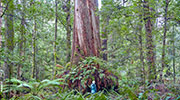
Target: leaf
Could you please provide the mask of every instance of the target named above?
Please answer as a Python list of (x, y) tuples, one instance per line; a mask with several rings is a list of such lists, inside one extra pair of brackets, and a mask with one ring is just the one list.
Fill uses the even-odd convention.
[(139, 97), (137, 98), (142, 99), (148, 98), (147, 97), (147, 93), (149, 93), (149, 91), (147, 90), (143, 93), (139, 93)]
[(165, 100), (168, 100), (172, 97), (169, 96), (167, 96)]
[(26, 94), (28, 95), (24, 95), (25, 99), (26, 100), (41, 100), (41, 98), (37, 96), (35, 96), (31, 94)]
[(21, 84), (16, 87), (21, 88), (27, 87), (31, 89), (34, 88), (32, 86), (26, 83), (23, 83)]
[(100, 73), (99, 77), (100, 75), (100, 78), (102, 78), (106, 75), (104, 73)]
[(176, 100), (180, 100), (180, 96), (175, 99)]
[(38, 91), (39, 91), (44, 88), (51, 86), (59, 86), (66, 83), (62, 82), (59, 82), (64, 79), (60, 79), (50, 80), (46, 79), (42, 81), (41, 82), (38, 87)]
[(24, 82), (15, 78), (12, 78), (12, 79), (5, 81), (8, 83), (20, 84)]
[(136, 94), (131, 91), (128, 87), (125, 87), (125, 92), (128, 93), (129, 96), (128, 97), (133, 100), (137, 100)]

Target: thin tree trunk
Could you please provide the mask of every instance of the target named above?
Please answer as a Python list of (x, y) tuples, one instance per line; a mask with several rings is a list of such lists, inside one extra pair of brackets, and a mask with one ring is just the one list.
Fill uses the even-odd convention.
[(142, 82), (144, 85), (145, 81), (145, 76), (146, 78), (145, 74), (146, 75), (145, 71), (145, 67), (144, 64), (145, 66), (144, 59), (144, 55), (142, 54), (144, 54), (143, 50), (143, 46), (142, 33), (142, 26), (139, 26), (140, 35), (139, 36), (139, 40), (140, 48), (139, 46), (140, 53), (140, 57), (142, 68), (141, 66), (142, 71), (141, 69), (142, 74), (141, 72), (141, 77), (143, 78)]
[(107, 27), (109, 24), (110, 15), (109, 17), (108, 15), (105, 21), (106, 24), (105, 25), (103, 28), (103, 29), (102, 33), (103, 31), (102, 35), (102, 39), (103, 37), (102, 42), (102, 46), (103, 56), (103, 60), (107, 60), (106, 61), (108, 60), (107, 53), (107, 48), (108, 34)]
[[(14, 5), (12, 0), (11, 1), (7, 0), (7, 4), (9, 2), (6, 13), (6, 16), (5, 21), (6, 19), (5, 26), (5, 45), (6, 47), (5, 52), (10, 55), (13, 55), (14, 45), (14, 33), (13, 18), (13, 8), (14, 10), (13, 5)], [(11, 61), (9, 56), (7, 55), (6, 54), (4, 69), (5, 69), (4, 73), (5, 71), (5, 79), (9, 78), (10, 80), (13, 75), (13, 63)], [(7, 99), (11, 98), (10, 97), (10, 91), (8, 92), (7, 96)], [(10, 85), (8, 89), (10, 90), (10, 87), (11, 89)]]
[[(1, 31), (2, 25), (2, 18), (0, 16), (0, 50), (2, 47), (2, 35)], [(2, 8), (1, 5), (2, 7), (1, 0), (0, 1), (0, 15), (2, 15)], [(1, 67), (1, 62), (0, 63), (0, 69)], [(1, 57), (0, 59), (1, 60)]]
[(170, 1), (166, 0), (165, 10), (164, 23), (164, 30), (163, 39), (163, 43), (162, 56), (162, 66), (160, 76), (160, 81), (163, 82), (163, 72), (165, 65), (165, 52), (166, 40), (167, 26), (167, 15), (169, 2)]
[(70, 19), (71, 15), (70, 17), (71, 12), (70, 14), (71, 5), (70, 2), (72, 1), (68, 0), (65, 2), (67, 2), (66, 6), (67, 5), (66, 7), (67, 11), (66, 10), (67, 14), (66, 18), (67, 26), (66, 30), (67, 32), (67, 38), (66, 36), (67, 44), (67, 62), (71, 61), (70, 60), (71, 54), (71, 26)]
[[(26, 60), (26, 37), (25, 37), (27, 33), (26, 32), (25, 26), (26, 20), (25, 21), (26, 16), (25, 18), (26, 6), (26, 0), (23, 0), (23, 5), (24, 19), (24, 24), (23, 22), (24, 26), (24, 32), (23, 36), (24, 34), (23, 41), (23, 56), (24, 56), (22, 60), (24, 63)], [(25, 77), (23, 75), (23, 71), (21, 74), (21, 78)]]
[(83, 58), (91, 56), (95, 56), (99, 57), (99, 50), (101, 49), (100, 46), (101, 45), (100, 42), (99, 25), (99, 19), (97, 15), (96, 17), (95, 11), (98, 5), (98, 1), (96, 0), (75, 0), (75, 7), (74, 12), (75, 10), (74, 16), (73, 41), (72, 49), (71, 62), (75, 64), (77, 64), (80, 59), (85, 59)]
[(173, 27), (173, 79), (175, 84), (176, 80), (176, 71), (175, 67), (176, 69), (175, 62), (176, 61), (175, 58), (176, 54), (174, 53), (176, 52), (175, 49), (175, 39), (174, 26)]
[[(12, 9), (13, 5), (13, 1), (9, 1), (9, 6), (7, 7), (6, 18), (6, 23), (5, 28), (6, 26), (6, 32), (5, 36), (6, 40), (5, 44), (7, 49), (6, 48), (6, 53), (11, 54), (13, 54), (14, 44), (14, 32), (13, 19), (13, 15), (12, 17), (13, 13), (13, 7)], [(10, 58), (8, 57), (6, 57), (5, 66), (5, 78), (11, 78), (13, 71), (13, 65), (10, 61)]]
[[(141, 75), (143, 86), (144, 84), (144, 90), (145, 88), (146, 75), (145, 66), (144, 58), (144, 54), (143, 47), (144, 49), (143, 44), (143, 37), (142, 39), (143, 35), (142, 29), (143, 25), (142, 21), (143, 23), (142, 14), (139, 14), (140, 23), (139, 21), (140, 24), (138, 26), (139, 30), (138, 28), (139, 32), (139, 36), (138, 34), (139, 38), (139, 42), (140, 48), (139, 46), (140, 54), (141, 67), (142, 66), (140, 69), (141, 69), (140, 72), (141, 70)], [(142, 7), (140, 3), (138, 6), (141, 7)], [(142, 2), (142, 0), (139, 0), (139, 2)]]
[[(20, 54), (19, 54), (21, 58), (22, 56), (22, 62), (24, 62), (24, 52), (23, 48), (25, 45), (24, 44), (25, 40), (24, 42), (25, 38), (24, 40), (25, 28), (25, 20), (24, 15), (25, 17), (24, 13), (25, 7), (25, 0), (23, 0), (23, 9), (22, 13), (21, 26), (21, 36), (19, 48), (20, 50), (19, 49)], [(20, 79), (21, 79), (21, 73), (22, 75), (21, 69), (23, 65), (21, 64), (23, 63), (20, 63), (17, 70), (17, 78)]]
[(153, 38), (152, 35), (152, 26), (151, 19), (150, 15), (151, 16), (149, 4), (148, 0), (144, 0), (144, 6), (143, 4), (144, 10), (144, 20), (145, 24), (146, 36), (146, 42), (147, 54), (146, 52), (147, 58), (147, 63), (149, 71), (148, 76), (149, 81), (151, 81), (155, 79), (156, 73), (155, 63), (154, 56), (155, 55), (154, 52)]
[(35, 22), (36, 18), (34, 16), (34, 32), (32, 32), (32, 78), (35, 78), (36, 76), (36, 20)]
[[(37, 66), (37, 62), (39, 62), (37, 58), (35, 61), (36, 66), (35, 69), (35, 77), (37, 81), (39, 78), (39, 67)], [(36, 51), (36, 55), (38, 55), (38, 44), (34, 45), (36, 46), (35, 51)], [(37, 32), (37, 22), (36, 24), (36, 28), (35, 28)]]
[(53, 71), (53, 76), (57, 75), (56, 74), (56, 68), (54, 68), (55, 67), (57, 63), (57, 59), (56, 46), (57, 32), (57, 24), (58, 18), (57, 20), (58, 15), (57, 10), (57, 0), (55, 0), (55, 8), (56, 6), (55, 11), (55, 28), (54, 41), (54, 47), (53, 52), (54, 50), (54, 64)]

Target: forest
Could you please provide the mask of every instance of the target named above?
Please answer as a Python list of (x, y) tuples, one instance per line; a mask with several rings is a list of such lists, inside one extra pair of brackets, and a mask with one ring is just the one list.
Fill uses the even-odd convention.
[(3, 100), (180, 100), (180, 0), (0, 0), (0, 99)]

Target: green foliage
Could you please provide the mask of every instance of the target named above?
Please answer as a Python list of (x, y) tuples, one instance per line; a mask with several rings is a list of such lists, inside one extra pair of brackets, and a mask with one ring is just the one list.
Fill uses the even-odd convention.
[[(162, 95), (159, 95), (159, 90), (154, 88), (158, 84), (152, 84), (147, 81), (148, 73), (149, 69), (147, 65), (147, 51), (144, 16), (144, 10), (147, 10), (140, 0), (101, 0), (102, 4), (101, 8), (97, 14), (100, 15), (100, 30), (101, 39), (108, 39), (108, 48), (101, 53), (107, 52), (108, 56), (108, 61), (103, 61), (102, 59), (94, 57), (88, 57), (76, 66), (71, 66), (71, 63), (66, 63), (67, 47), (66, 32), (67, 20), (66, 18), (67, 14), (63, 8), (67, 0), (58, 0), (58, 35), (56, 41), (54, 41), (54, 34), (55, 30), (54, 26), (55, 14), (55, 0), (11, 0), (2, 0), (2, 11), (6, 11), (2, 17), (2, 23), (0, 35), (2, 35), (2, 45), (0, 49), (0, 68), (4, 69), (5, 63), (13, 65), (13, 77), (17, 77), (17, 69), (19, 65), (22, 65), (21, 74), (22, 81), (15, 78), (8, 80), (7, 78), (3, 85), (3, 91), (0, 95), (12, 91), (14, 92), (14, 97), (11, 99), (34, 100), (40, 100), (44, 98), (50, 100), (54, 99), (71, 100), (77, 99), (82, 100), (108, 100), (112, 99), (117, 100), (124, 100), (128, 99), (137, 100), (135, 99), (144, 100), (154, 96), (154, 99), (162, 99), (167, 100), (172, 98), (176, 100), (180, 99), (179, 95), (180, 93), (179, 83), (180, 77), (180, 71), (179, 67), (180, 63), (180, 37), (179, 33), (180, 17), (180, 0), (170, 0), (167, 14), (168, 19), (167, 28), (167, 35), (165, 53), (166, 53), (165, 60), (165, 67), (163, 73), (164, 74), (163, 79), (170, 79), (170, 82), (164, 84), (169, 90)], [(69, 79), (73, 82), (80, 79), (82, 86), (85, 87), (84, 82), (89, 78), (94, 79), (93, 73), (98, 69), (94, 65), (100, 65), (99, 73), (99, 77), (102, 78), (106, 76), (103, 72), (105, 68), (110, 72), (119, 77), (119, 94), (113, 91), (101, 91), (95, 94), (86, 93), (85, 95), (75, 90), (70, 91), (66, 89), (62, 91), (61, 85), (64, 85)], [(159, 80), (159, 76), (162, 62), (162, 44), (164, 28), (164, 11), (166, 0), (147, 0), (149, 4), (151, 12), (150, 16), (152, 23), (152, 31), (155, 50), (154, 49), (155, 56), (157, 80)], [(37, 23), (36, 46), (36, 65), (38, 69), (37, 77), (39, 76), (37, 80), (31, 79), (32, 67), (32, 34), (34, 31), (34, 21), (38, 22)], [(57, 64), (64, 66), (66, 70), (70, 70), (70, 74), (67, 74), (64, 79), (49, 80), (52, 78), (54, 69), (59, 74), (63, 73), (62, 69), (55, 68), (53, 54), (53, 43), (56, 43)], [(7, 30), (5, 22), (8, 17), (13, 17), (14, 23), (10, 22), (10, 26), (14, 26), (14, 37), (7, 43), (11, 46), (14, 42), (13, 51), (9, 51), (5, 42), (7, 39), (5, 34)], [(20, 57), (20, 42), (22, 42), (21, 37), (25, 39), (23, 50), (24, 55)], [(73, 3), (71, 3), (70, 20), (72, 26), (73, 23)], [(27, 94), (16, 96), (16, 91), (21, 93), (26, 92)], [(25, 26), (22, 27), (22, 18), (24, 14)], [(175, 74), (173, 70), (173, 60), (175, 60)], [(107, 78), (117, 81), (111, 75)], [(140, 53), (142, 53), (143, 58), (143, 63), (141, 60)], [(176, 80), (174, 84), (173, 81), (174, 73)], [(25, 28), (23, 36), (21, 34), (23, 28)], [(5, 9), (9, 2), (9, 9)], [(107, 34), (103, 31), (105, 27)], [(79, 69), (82, 72), (78, 74)], [(8, 14), (12, 12), (12, 16)], [(142, 52), (140, 50), (142, 44)], [(174, 56), (173, 50), (175, 50), (175, 54)], [(1, 69), (0, 73), (4, 73)], [(140, 36), (142, 40), (140, 42)], [(9, 42), (13, 40), (13, 43)], [(78, 75), (78, 78), (74, 76)], [(4, 82), (4, 79), (0, 80)], [(88, 70), (89, 68), (93, 70)], [(8, 73), (4, 71), (5, 74)]]
[(82, 63), (85, 65), (86, 63), (87, 65), (94, 64), (101, 64), (99, 65), (103, 64), (101, 59), (100, 59), (96, 57), (86, 57), (84, 61), (83, 59)]
[(180, 96), (175, 99), (175, 100), (179, 100), (180, 98)]
[[(3, 93), (6, 93), (10, 91), (14, 91), (15, 93), (20, 92), (21, 94), (25, 94), (20, 98), (24, 99), (29, 100), (27, 99), (33, 98), (37, 100), (37, 99), (40, 100), (41, 100), (41, 96), (46, 96), (42, 93), (45, 93), (44, 90), (49, 90), (57, 88), (59, 92), (60, 90), (61, 92), (62, 88), (61, 85), (65, 85), (65, 82), (64, 84), (63, 79), (59, 79), (51, 80), (46, 79), (39, 82), (33, 81), (28, 83), (26, 82), (21, 81), (15, 78), (10, 79), (12, 80), (7, 80), (6, 83), (8, 85), (5, 85)], [(17, 96), (13, 97), (16, 98), (16, 97)]]
[[(69, 75), (68, 73), (65, 77), (67, 84), (68, 82), (71, 86), (71, 84), (76, 84), (74, 87), (78, 88), (77, 87), (76, 85), (77, 85), (80, 84), (81, 84), (80, 86), (84, 87), (82, 88), (90, 87), (88, 83), (90, 83), (92, 81), (99, 77), (100, 79), (99, 81), (103, 82), (103, 80), (110, 80), (112, 81), (111, 85), (115, 85), (116, 80), (117, 80), (114, 76), (110, 75), (109, 76), (110, 70), (109, 72), (105, 69), (110, 69), (110, 65), (109, 67), (108, 64), (104, 61), (103, 60), (96, 57), (86, 57), (83, 61), (79, 61), (81, 62), (76, 66), (75, 66), (70, 70)], [(77, 84), (75, 83), (78, 81), (82, 82)], [(111, 84), (109, 83), (110, 84), (105, 83), (103, 83), (107, 85), (107, 86)], [(73, 83), (69, 83), (70, 81)], [(104, 87), (102, 88), (106, 88), (108, 87)], [(97, 75), (99, 76), (96, 76)], [(88, 84), (88, 87), (87, 85)]]
[[(62, 81), (62, 79), (48, 80), (43, 80), (39, 82), (33, 81), (28, 83), (26, 82), (21, 81), (17, 79), (13, 78), (14, 79), (8, 80), (5, 82), (10, 84), (11, 91), (18, 91), (21, 93), (28, 93), (23, 95), (20, 97), (16, 97), (14, 94), (14, 97), (12, 99), (18, 98), (18, 100), (25, 100), (23, 99), (30, 100), (28, 99), (39, 100), (45, 99), (50, 100), (48, 99), (55, 100), (57, 99), (64, 100), (106, 100), (114, 99), (115, 100), (124, 99), (139, 100), (143, 100), (149, 98), (149, 97), (154, 99), (162, 99), (167, 100), (173, 97), (174, 97), (178, 98), (175, 100), (178, 100), (179, 97), (177, 97), (173, 94), (171, 93), (167, 93), (163, 95), (158, 95), (157, 91), (159, 90), (155, 89), (148, 89), (150, 86), (146, 86), (147, 88), (146, 90), (142, 89), (140, 83), (136, 80), (127, 80), (126, 78), (122, 78), (119, 82), (120, 89), (119, 89), (118, 93), (112, 90), (108, 91), (104, 90), (105, 91), (100, 91), (94, 94), (92, 94), (88, 92), (86, 94), (82, 94), (82, 93), (76, 90), (67, 90), (63, 92), (61, 91), (62, 89), (60, 86), (64, 84)], [(8, 92), (8, 85), (6, 85), (3, 92)], [(59, 87), (57, 88), (59, 92), (55, 92), (56, 89), (55, 87)], [(152, 98), (152, 93), (154, 96)], [(50, 92), (50, 91), (54, 91), (54, 92)]]

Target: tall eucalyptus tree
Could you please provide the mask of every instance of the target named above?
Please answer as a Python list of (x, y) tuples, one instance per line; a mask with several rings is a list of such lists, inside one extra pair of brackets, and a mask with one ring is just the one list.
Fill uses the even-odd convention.
[(99, 25), (99, 19), (97, 15), (96, 17), (95, 11), (97, 10), (98, 4), (98, 0), (75, 0), (74, 17), (73, 40), (72, 49), (72, 53), (71, 60), (73, 63), (77, 63), (79, 60), (89, 56), (95, 56), (99, 57), (99, 51), (101, 46), (100, 42)]

